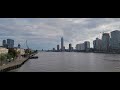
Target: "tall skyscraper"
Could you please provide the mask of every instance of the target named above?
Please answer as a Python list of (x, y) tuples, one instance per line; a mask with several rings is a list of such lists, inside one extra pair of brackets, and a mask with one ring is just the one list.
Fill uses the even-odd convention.
[(84, 43), (85, 47), (85, 50), (90, 49), (90, 42), (89, 41), (85, 41)]
[(57, 51), (59, 51), (59, 45), (57, 45)]
[(7, 39), (7, 44), (8, 48), (14, 48), (14, 40), (10, 39)]
[(115, 50), (120, 49), (120, 31), (116, 30), (114, 31), (112, 31), (111, 34), (110, 45), (111, 49)]
[(7, 45), (6, 40), (3, 40), (3, 47), (7, 47)]
[(77, 44), (76, 46), (76, 50), (79, 51), (80, 51), (80, 44)]
[(64, 41), (62, 36), (61, 41), (61, 51), (64, 51)]
[(69, 44), (69, 52), (72, 51), (72, 44)]
[(102, 47), (102, 40), (98, 38), (95, 38), (97, 39), (93, 41), (93, 44), (94, 50), (100, 51)]
[(96, 45), (96, 40), (93, 41), (93, 47), (95, 51), (97, 46)]
[(102, 50), (104, 51), (108, 51), (109, 49), (110, 42), (110, 38), (109, 33), (103, 33), (102, 38)]

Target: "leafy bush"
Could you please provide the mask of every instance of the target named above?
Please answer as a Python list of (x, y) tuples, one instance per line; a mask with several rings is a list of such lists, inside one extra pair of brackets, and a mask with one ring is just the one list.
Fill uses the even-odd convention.
[(7, 60), (6, 54), (0, 54), (0, 58), (1, 66), (3, 63), (3, 61)]
[(12, 48), (13, 49), (9, 49), (8, 52), (8, 54), (12, 56), (12, 58), (18, 57), (17, 56), (17, 51)]

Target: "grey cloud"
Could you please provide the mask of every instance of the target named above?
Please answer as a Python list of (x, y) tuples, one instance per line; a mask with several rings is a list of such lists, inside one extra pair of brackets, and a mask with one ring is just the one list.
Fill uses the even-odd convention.
[(2, 42), (2, 39), (11, 38), (11, 39), (15, 39), (16, 43), (16, 44), (20, 42), (25, 48), (25, 40), (28, 40), (29, 42), (30, 47), (35, 48), (40, 48), (38, 49), (45, 48), (49, 48), (49, 49), (54, 47), (58, 44), (60, 44), (60, 40), (61, 36), (63, 36), (65, 40), (65, 46), (68, 47), (68, 44), (71, 43), (75, 46), (75, 44), (88, 40), (92, 43), (92, 40), (99, 36), (99, 33), (105, 31), (105, 32), (109, 32), (115, 29), (120, 29), (119, 24), (120, 26), (120, 18), (0, 18), (0, 42)]

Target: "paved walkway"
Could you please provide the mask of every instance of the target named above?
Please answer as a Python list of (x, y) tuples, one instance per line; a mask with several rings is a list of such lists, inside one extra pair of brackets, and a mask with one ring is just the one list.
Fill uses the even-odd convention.
[(16, 61), (10, 62), (7, 64), (0, 66), (0, 70), (10, 67), (17, 65), (18, 65), (24, 62), (27, 58), (17, 58), (19, 59), (14, 60)]

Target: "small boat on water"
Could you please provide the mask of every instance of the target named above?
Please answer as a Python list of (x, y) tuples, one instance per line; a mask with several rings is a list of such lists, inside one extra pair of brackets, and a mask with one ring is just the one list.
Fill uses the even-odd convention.
[(38, 56), (32, 56), (30, 57), (28, 58), (30, 59), (38, 59)]

